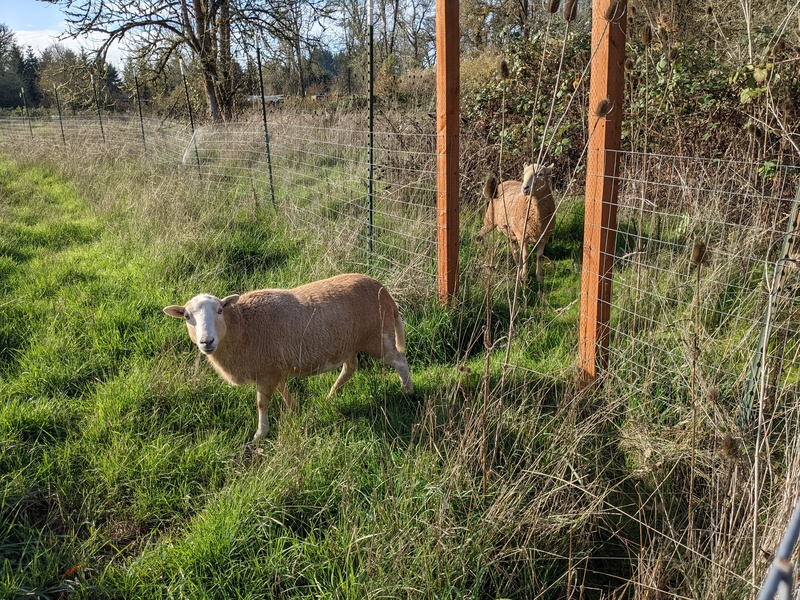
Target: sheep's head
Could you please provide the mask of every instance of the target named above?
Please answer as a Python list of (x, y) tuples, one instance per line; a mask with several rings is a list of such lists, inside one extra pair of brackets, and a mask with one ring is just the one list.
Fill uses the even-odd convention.
[(163, 309), (166, 314), (175, 318), (185, 319), (190, 337), (202, 353), (209, 355), (215, 351), (226, 334), (225, 309), (234, 305), (239, 299), (239, 295), (232, 295), (221, 299), (209, 294), (202, 294), (194, 297), (184, 306), (172, 305)]
[(552, 173), (553, 164), (546, 166), (535, 163), (525, 165), (524, 170), (522, 188), (522, 193), (526, 195), (532, 195), (538, 197), (546, 193), (551, 191), (550, 182), (550, 177)]

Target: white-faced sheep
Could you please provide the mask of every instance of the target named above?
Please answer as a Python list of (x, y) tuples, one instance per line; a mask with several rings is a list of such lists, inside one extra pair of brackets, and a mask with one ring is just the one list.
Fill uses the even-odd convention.
[(232, 385), (257, 384), (258, 426), (252, 443), (256, 443), (268, 430), (267, 405), (274, 391), (278, 389), (287, 405), (293, 405), (286, 388), (286, 378), (319, 374), (342, 366), (341, 372), (330, 390), (329, 398), (352, 376), (358, 365), (357, 352), (363, 352), (397, 369), (404, 390), (412, 393), (413, 387), (406, 358), (404, 326), (396, 304), (388, 292), (378, 281), (360, 274), (344, 274), (291, 289), (263, 289), (220, 299), (208, 294), (197, 295), (184, 306), (169, 306), (163, 309), (168, 316), (185, 319), (190, 337), (218, 373)]
[(512, 180), (505, 181), (498, 185), (492, 177), (488, 179), (484, 188), (484, 195), (489, 201), (484, 219), (484, 224), (479, 234), (479, 239), (496, 228), (508, 238), (512, 248), (512, 254), (517, 265), (521, 265), (521, 276), (526, 279), (528, 271), (528, 244), (534, 244), (536, 255), (536, 277), (539, 282), (543, 281), (542, 268), (541, 264), (545, 246), (553, 231), (555, 220), (555, 207), (550, 180), (553, 165), (547, 166), (531, 164), (525, 166), (522, 183)]

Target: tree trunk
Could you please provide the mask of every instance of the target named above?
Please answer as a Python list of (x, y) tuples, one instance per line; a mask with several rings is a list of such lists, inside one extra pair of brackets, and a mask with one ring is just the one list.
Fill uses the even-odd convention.
[(306, 94), (306, 88), (305, 75), (303, 65), (302, 49), (301, 47), (299, 34), (294, 38), (294, 53), (296, 54), (300, 92), (300, 96), (304, 98)]
[(215, 15), (217, 7), (216, 0), (194, 0), (195, 26), (192, 46), (197, 55), (201, 67), (209, 117), (215, 122), (219, 122), (223, 120), (220, 110), (219, 97), (219, 76), (217, 58), (217, 52), (218, 46), (216, 42), (214, 30)]
[(230, 9), (228, 0), (221, 0), (218, 33), (218, 46), (220, 70), (219, 75), (219, 90), (218, 99), (223, 119), (230, 122), (233, 117), (233, 106), (234, 92), (231, 47), (231, 32)]
[(223, 120), (217, 98), (216, 83), (214, 73), (208, 68), (204, 67), (203, 70), (204, 88), (206, 97), (208, 113), (213, 122), (220, 122)]

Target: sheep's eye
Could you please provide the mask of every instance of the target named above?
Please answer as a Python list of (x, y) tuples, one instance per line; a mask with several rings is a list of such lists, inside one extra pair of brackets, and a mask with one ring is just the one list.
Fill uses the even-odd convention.
[(184, 318), (187, 320), (191, 319), (190, 318), (190, 314), (187, 312), (184, 313)]
[(222, 314), (223, 312), (223, 307), (220, 307), (218, 310), (218, 314)]

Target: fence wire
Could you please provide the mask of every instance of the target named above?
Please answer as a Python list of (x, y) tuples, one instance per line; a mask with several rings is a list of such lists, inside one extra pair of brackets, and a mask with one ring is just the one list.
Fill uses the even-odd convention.
[[(748, 369), (762, 328), (776, 265), (787, 230), (788, 220), (800, 179), (800, 170), (790, 167), (626, 152), (620, 155), (618, 226), (613, 280), (610, 372), (617, 377), (635, 381), (644, 389), (675, 401), (686, 397), (692, 376), (698, 390), (727, 398), (736, 405), (750, 374)], [(796, 248), (791, 243), (785, 283), (777, 292), (777, 309), (772, 316), (772, 335), (767, 350), (768, 395), (774, 400), (789, 392), (798, 392), (799, 321), (797, 293), (800, 283)]]
[[(314, 124), (298, 124), (296, 120), (277, 118), (269, 123), (269, 157), (261, 121), (199, 126), (193, 133), (188, 126), (159, 120), (104, 116), (103, 125), (108, 144), (103, 144), (98, 120), (89, 116), (45, 119), (3, 119), (0, 123), (0, 136), (10, 144), (33, 144), (63, 146), (82, 154), (140, 152), (172, 169), (181, 168), (187, 177), (197, 177), (257, 202), (271, 203), (298, 229), (297, 234), (311, 236), (328, 246), (337, 268), (388, 271), (391, 281), (399, 283), (409, 278), (432, 285), (435, 281), (436, 203), (435, 133), (376, 132), (374, 137), (375, 189), (371, 254), (367, 250), (368, 204), (367, 200), (368, 166), (367, 132), (361, 126), (347, 129)], [(268, 174), (268, 160), (275, 176), (271, 186)]]
[[(788, 424), (800, 389), (800, 250), (791, 234), (782, 286), (774, 290), (774, 276), (787, 236), (792, 205), (800, 183), (800, 168), (782, 165), (623, 152), (619, 154), (617, 233), (614, 254), (608, 374), (617, 389), (661, 407), (665, 420), (687, 422), (687, 407), (695, 406), (695, 396), (702, 396), (700, 430), (728, 427), (753, 374), (751, 368), (772, 292), (777, 299), (759, 376), (763, 380), (762, 405), (778, 415), (784, 404)], [(404, 303), (405, 286), (428, 290), (431, 300), (436, 294), (436, 135), (417, 126), (375, 133), (375, 191), (372, 244), (368, 244), (368, 136), (362, 122), (343, 127), (342, 120), (298, 123), (298, 116), (277, 112), (269, 122), (269, 157), (261, 121), (190, 127), (172, 122), (105, 115), (104, 144), (97, 118), (0, 119), (0, 151), (10, 153), (26, 145), (67, 149), (67, 155), (105, 156), (140, 153), (178, 176), (198, 178), (245, 202), (272, 205), (298, 237), (306, 237), (325, 247), (325, 259), (338, 270), (375, 272)], [(533, 281), (528, 289), (550, 291), (563, 305), (542, 307), (517, 327), (531, 329), (527, 342), (536, 336), (573, 335), (577, 347), (578, 321), (565, 326), (565, 312), (578, 301), (577, 286), (556, 288), (554, 268), (545, 272), (544, 289)], [(558, 253), (559, 237), (575, 233), (576, 214), (582, 214), (583, 177), (579, 166), (571, 181), (554, 181), (558, 220), (549, 247)], [(730, 552), (724, 526), (711, 528), (698, 552), (722, 579), (741, 569)], [(732, 523), (749, 504), (728, 502), (727, 494), (718, 494), (706, 510), (710, 523)], [(736, 474), (708, 469), (707, 484), (718, 490), (736, 489)], [(497, 294), (508, 300), (514, 292), (513, 270), (496, 269)], [(463, 261), (462, 287), (480, 284), (484, 266)], [(463, 223), (477, 232), (481, 216), (472, 211), (478, 203), (462, 196)], [(568, 258), (561, 249), (560, 272), (580, 270), (580, 252)], [(763, 539), (766, 548), (780, 532), (769, 530)], [(474, 346), (481, 337), (477, 330), (467, 346)], [(563, 363), (555, 360), (552, 369), (563, 369)], [(470, 243), (462, 232), (462, 248)]]
[[(620, 154), (618, 222), (611, 313), (610, 373), (674, 400), (680, 399), (692, 373), (701, 389), (734, 396), (742, 391), (762, 325), (770, 284), (800, 177), (797, 167), (624, 152)], [(260, 203), (272, 203), (298, 230), (298, 235), (309, 235), (328, 247), (331, 262), (341, 269), (378, 271), (395, 287), (411, 279), (435, 293), (436, 259), (436, 135), (417, 126), (401, 131), (375, 132), (375, 199), (372, 253), (367, 252), (367, 133), (360, 123), (350, 127), (327, 125), (323, 116), (303, 125), (295, 115), (279, 112), (269, 122), (270, 154), (267, 158), (263, 123), (256, 121), (198, 127), (193, 134), (188, 126), (168, 121), (106, 115), (103, 124), (108, 143), (103, 144), (96, 116), (0, 119), (0, 147), (27, 144), (66, 146), (71, 153), (144, 152), (151, 159)], [(767, 356), (770, 397), (797, 391), (800, 317), (797, 302), (800, 274), (797, 250), (792, 246), (785, 285), (779, 294)], [(562, 221), (583, 184), (580, 178), (561, 188), (557, 221)], [(692, 264), (692, 249), (701, 242), (706, 250), (701, 264)], [(268, 175), (268, 157), (275, 175), (272, 187)]]

